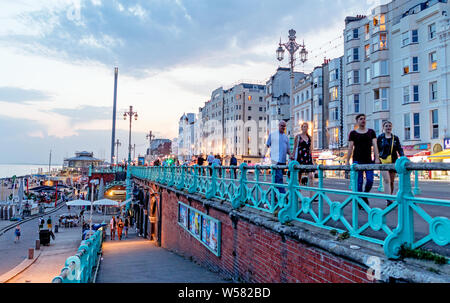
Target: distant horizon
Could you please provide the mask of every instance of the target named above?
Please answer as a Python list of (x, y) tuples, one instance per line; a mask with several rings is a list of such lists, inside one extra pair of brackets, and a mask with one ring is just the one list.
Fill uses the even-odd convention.
[[(50, 164), (46, 163), (48, 164), (36, 163), (0, 163), (0, 165), (38, 165), (47, 166)], [(51, 166), (61, 166), (64, 164), (51, 164)]]

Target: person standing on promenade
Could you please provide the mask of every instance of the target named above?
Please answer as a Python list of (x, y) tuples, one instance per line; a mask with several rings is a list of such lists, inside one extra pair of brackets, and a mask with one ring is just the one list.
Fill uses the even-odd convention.
[(128, 238), (128, 230), (130, 226), (130, 220), (128, 216), (125, 219), (124, 224), (125, 238)]
[[(294, 146), (294, 150), (291, 159), (297, 161), (301, 165), (313, 165), (312, 154), (312, 140), (308, 132), (309, 125), (306, 122), (301, 125), (301, 133), (295, 137)], [(300, 170), (298, 173), (298, 177), (299, 183), (306, 186), (309, 180), (309, 186), (312, 187), (314, 183), (314, 179), (313, 172), (309, 170)], [(306, 182), (302, 178), (302, 174), (304, 173), (308, 175), (307, 180), (305, 176)], [(310, 197), (312, 197), (313, 192), (310, 190)]]
[(14, 241), (15, 243), (19, 241), (20, 240), (21, 232), (21, 228), (19, 224), (18, 224), (15, 229), (15, 241)]
[[(266, 144), (267, 148), (270, 148), (270, 156), (272, 165), (287, 165), (287, 159), (286, 155), (290, 155), (289, 140), (285, 133), (286, 127), (286, 122), (282, 120), (278, 125), (279, 129), (276, 131), (269, 134), (268, 140)], [(275, 169), (275, 183), (283, 184), (283, 171), (279, 169)], [(280, 193), (285, 193), (285, 189), (280, 187), (278, 189)]]
[[(400, 139), (392, 133), (392, 123), (389, 121), (383, 121), (383, 132), (377, 139), (377, 148), (378, 146), (380, 160), (382, 164), (391, 164), (395, 163), (399, 155), (400, 157), (404, 156), (404, 152), (400, 142)], [(382, 171), (382, 173), (384, 188), (385, 193), (392, 195), (394, 191), (394, 183), (396, 172), (395, 170), (391, 170), (387, 171)], [(393, 203), (391, 200), (387, 200), (387, 206)]]
[(118, 240), (121, 240), (122, 235), (122, 231), (124, 227), (124, 223), (120, 217), (117, 223), (117, 228)]
[[(230, 166), (237, 166), (237, 160), (234, 154), (232, 154), (230, 160)], [(232, 168), (233, 173), (232, 178), (236, 178), (236, 168)]]
[(199, 166), (203, 166), (205, 159), (204, 159), (202, 154), (201, 153), (197, 159), (197, 165)]
[(47, 226), (49, 230), (52, 230), (52, 223), (51, 216), (49, 216), (49, 218), (47, 220)]
[(111, 240), (114, 240), (115, 239), (115, 235), (116, 221), (114, 216), (113, 215), (110, 221), (110, 236)]
[[(349, 144), (346, 162), (349, 164), (351, 156), (353, 159), (353, 163), (358, 164), (380, 164), (376, 133), (373, 129), (366, 128), (366, 118), (365, 114), (360, 114), (356, 116), (356, 120), (358, 128), (349, 132)], [(358, 171), (358, 179), (357, 188), (358, 192), (362, 192), (364, 179), (363, 173), (365, 173), (366, 181), (364, 192), (369, 193), (373, 185), (373, 180), (374, 176), (373, 169), (369, 171)], [(374, 150), (375, 161), (372, 160), (372, 146)], [(369, 200), (365, 197), (361, 198), (369, 205)]]

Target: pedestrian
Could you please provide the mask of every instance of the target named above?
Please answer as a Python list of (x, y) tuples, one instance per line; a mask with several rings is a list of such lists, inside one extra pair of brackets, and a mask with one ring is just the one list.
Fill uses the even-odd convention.
[(120, 217), (117, 223), (117, 231), (118, 239), (121, 240), (122, 235), (122, 231), (124, 227), (124, 223)]
[(199, 166), (203, 166), (203, 165), (205, 161), (205, 159), (204, 159), (202, 154), (201, 153), (197, 159), (197, 165)]
[(19, 241), (20, 240), (21, 232), (21, 228), (19, 224), (18, 224), (15, 229), (15, 241), (14, 241), (15, 243)]
[(45, 218), (41, 217), (39, 219), (39, 230), (43, 229), (44, 223), (44, 219)]
[[(294, 142), (294, 150), (291, 159), (297, 161), (301, 165), (313, 165), (312, 154), (312, 139), (308, 132), (309, 125), (306, 122), (301, 125), (301, 133), (296, 136)], [(312, 187), (314, 183), (314, 178), (312, 170), (299, 170), (298, 174), (298, 178), (299, 182), (303, 185), (308, 185), (309, 180), (309, 186)], [(302, 174), (306, 174), (309, 176), (302, 179)], [(313, 191), (309, 191), (311, 198), (313, 194)]]
[[(214, 158), (213, 163), (214, 164), (215, 164), (220, 167), (222, 164), (221, 158), (220, 155), (217, 154)], [(222, 173), (221, 174), (221, 169), (219, 168), (217, 168), (219, 177), (221, 177)]]
[(125, 219), (124, 224), (125, 238), (128, 238), (128, 230), (130, 226), (130, 220), (128, 216)]
[(215, 158), (212, 151), (211, 153), (210, 151), (210, 155), (208, 155), (207, 160), (209, 166), (210, 166), (212, 165)]
[[(230, 160), (230, 166), (237, 166), (237, 160), (234, 154), (232, 154)], [(231, 171), (233, 172), (232, 177), (232, 178), (236, 178), (236, 170), (237, 170), (236, 168), (232, 168)]]
[(116, 221), (114, 216), (113, 215), (110, 221), (110, 236), (111, 240), (114, 240), (115, 239), (115, 235)]
[[(278, 126), (278, 130), (273, 132), (269, 134), (268, 140), (266, 144), (267, 148), (270, 148), (270, 156), (272, 165), (287, 165), (287, 159), (286, 155), (290, 155), (289, 140), (285, 133), (286, 127), (286, 121), (280, 121)], [(283, 170), (279, 169), (275, 169), (275, 183), (283, 184)], [(281, 187), (277, 187), (279, 193), (285, 193), (285, 188)]]
[[(398, 136), (392, 134), (392, 123), (389, 121), (383, 121), (383, 133), (378, 136), (377, 141), (377, 145), (379, 152), (379, 157), (382, 164), (391, 164), (395, 163), (399, 155), (400, 157), (404, 156), (404, 152), (402, 147)], [(394, 191), (394, 183), (396, 172), (397, 171), (393, 170), (385, 171), (380, 172), (382, 173), (384, 189), (385, 193), (392, 195)], [(387, 206), (392, 204), (392, 200), (387, 200)]]
[[(365, 114), (358, 114), (356, 117), (357, 129), (353, 130), (349, 133), (349, 143), (347, 157), (347, 163), (349, 163), (351, 156), (354, 164), (367, 164), (380, 163), (376, 134), (374, 130), (366, 127), (366, 118)], [(373, 179), (374, 175), (373, 170), (369, 170), (365, 171), (358, 171), (357, 192), (363, 192), (364, 173), (366, 178), (366, 182), (364, 192), (369, 193), (373, 185)], [(368, 199), (365, 197), (360, 198), (368, 205), (370, 205)], [(375, 159), (372, 161), (372, 148), (373, 146)], [(362, 208), (359, 204), (360, 209)]]

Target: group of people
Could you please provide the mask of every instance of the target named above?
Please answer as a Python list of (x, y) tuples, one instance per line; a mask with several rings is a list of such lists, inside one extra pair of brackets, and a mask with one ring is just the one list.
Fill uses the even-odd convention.
[[(365, 114), (360, 114), (356, 116), (356, 128), (349, 133), (348, 141), (349, 143), (346, 163), (349, 164), (351, 157), (354, 164), (390, 164), (395, 163), (399, 156), (404, 156), (404, 152), (400, 142), (399, 137), (392, 133), (392, 124), (389, 120), (382, 123), (383, 131), (377, 138), (375, 130), (366, 127), (366, 118)], [(287, 155), (292, 160), (296, 161), (301, 165), (313, 165), (312, 152), (313, 148), (312, 139), (308, 132), (309, 127), (308, 123), (301, 124), (301, 133), (295, 137), (293, 153), (290, 150), (289, 139), (285, 133), (286, 127), (286, 122), (282, 120), (279, 124), (279, 129), (269, 135), (266, 145), (270, 150), (270, 156), (272, 165), (280, 165), (282, 166), (287, 164)], [(358, 171), (358, 182), (357, 188), (358, 192), (363, 192), (364, 173), (366, 181), (364, 192), (370, 192), (373, 185), (373, 181), (374, 173), (372, 169), (365, 171)], [(394, 191), (395, 170), (382, 171), (385, 193), (393, 195)], [(299, 170), (299, 180), (304, 186), (309, 180), (309, 185), (313, 187), (313, 170)], [(279, 169), (275, 171), (275, 183), (283, 184), (283, 171)], [(280, 187), (278, 192), (285, 193), (285, 189)], [(364, 197), (362, 199), (369, 205), (368, 199)], [(387, 200), (388, 207), (393, 201)], [(308, 177), (301, 178), (304, 173)], [(374, 159), (372, 159), (372, 148), (373, 150)]]
[(130, 217), (126, 217), (124, 221), (120, 216), (115, 217), (113, 215), (110, 221), (110, 238), (111, 240), (115, 240), (116, 232), (117, 234), (118, 241), (122, 239), (122, 233), (124, 230), (125, 236), (125, 238), (128, 238), (128, 231), (132, 224), (131, 219)]

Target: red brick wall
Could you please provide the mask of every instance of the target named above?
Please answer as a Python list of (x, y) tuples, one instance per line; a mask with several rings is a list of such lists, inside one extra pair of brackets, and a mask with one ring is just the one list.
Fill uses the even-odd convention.
[[(234, 224), (228, 213), (210, 207), (208, 213), (202, 203), (191, 199), (191, 204), (184, 195), (177, 196), (174, 192), (162, 189), (162, 235), (161, 246), (196, 262), (225, 277), (238, 281), (263, 283), (268, 282), (295, 282), (312, 283), (317, 282), (348, 283), (352, 282), (365, 283), (370, 282), (366, 276), (367, 268), (320, 249), (281, 235), (264, 227), (256, 225), (244, 220), (240, 219)], [(217, 257), (186, 231), (178, 225), (178, 201), (185, 203), (214, 218), (220, 220), (222, 228), (221, 243), (221, 256)]]

